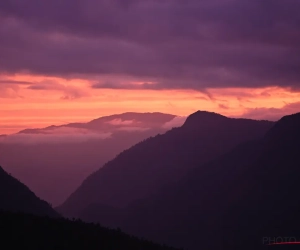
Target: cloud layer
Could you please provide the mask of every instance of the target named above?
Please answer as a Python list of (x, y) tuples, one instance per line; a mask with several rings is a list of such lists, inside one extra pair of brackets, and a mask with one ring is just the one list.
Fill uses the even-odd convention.
[[(78, 77), (91, 80), (91, 86), (97, 88), (105, 87), (122, 88), (173, 89), (192, 89), (201, 90), (214, 87), (254, 87), (277, 86), (300, 89), (300, 17), (299, 12), (300, 2), (296, 0), (267, 0), (263, 1), (243, 0), (188, 0), (184, 1), (176, 0), (63, 0), (39, 1), (1, 0), (0, 5), (0, 71), (8, 73), (30, 72), (32, 74), (53, 75), (68, 78)], [(114, 82), (98, 81), (104, 76), (129, 77), (139, 81), (143, 84), (136, 86), (126, 82)]]
[[(102, 126), (100, 121), (96, 127), (90, 128), (88, 123), (76, 123), (59, 126), (52, 126), (41, 129), (28, 129), (20, 131), (19, 133), (7, 135), (0, 135), (0, 144), (45, 144), (80, 143), (92, 140), (98, 140), (111, 139), (119, 132), (140, 134), (138, 133), (148, 131), (153, 134), (160, 132), (164, 132), (169, 129), (183, 125), (186, 117), (176, 117), (167, 122), (156, 121), (155, 125), (150, 122), (146, 122), (139, 119), (137, 114), (137, 120), (124, 120), (120, 118), (112, 119), (102, 123), (105, 123), (111, 125), (108, 127)], [(151, 121), (155, 123), (155, 120)], [(79, 127), (73, 127), (77, 125)]]
[(0, 143), (11, 144), (42, 144), (72, 143), (78, 143), (85, 142), (91, 140), (96, 140), (107, 139), (111, 137), (113, 133), (105, 132), (107, 133), (94, 132), (86, 129), (82, 129), (66, 127), (64, 128), (60, 128), (49, 130), (44, 130), (43, 133), (38, 134), (34, 133), (21, 133), (0, 137)]
[(163, 128), (170, 129), (177, 127), (181, 127), (184, 123), (186, 121), (187, 117), (179, 116), (176, 117), (170, 121), (164, 124), (163, 127)]
[(300, 112), (300, 101), (296, 103), (286, 104), (284, 107), (280, 108), (258, 108), (250, 109), (246, 110), (242, 117), (254, 119), (259, 120), (265, 120), (276, 121), (280, 119), (284, 116), (288, 114), (292, 114)]

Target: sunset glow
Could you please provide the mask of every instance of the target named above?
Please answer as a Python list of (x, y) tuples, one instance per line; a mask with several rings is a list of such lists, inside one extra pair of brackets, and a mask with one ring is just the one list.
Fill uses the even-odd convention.
[[(0, 114), (0, 134), (13, 133), (25, 128), (36, 128), (72, 122), (82, 122), (108, 115), (126, 112), (152, 112), (157, 111), (182, 116), (186, 116), (198, 110), (205, 110), (220, 113), (227, 116), (238, 117), (276, 119), (283, 115), (295, 112), (300, 109), (300, 93), (291, 91), (290, 89), (277, 87), (259, 88), (209, 88), (202, 92), (194, 90), (179, 89), (175, 90), (129, 89), (111, 89), (107, 88), (97, 89), (91, 89), (91, 81), (79, 79), (66, 79), (54, 77), (28, 75), (2, 76), (3, 81), (16, 82), (2, 87)], [(260, 115), (260, 110), (265, 112)]]

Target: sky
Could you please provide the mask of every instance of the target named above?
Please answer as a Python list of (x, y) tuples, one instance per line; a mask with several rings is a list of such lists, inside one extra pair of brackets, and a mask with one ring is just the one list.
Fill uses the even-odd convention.
[(199, 110), (213, 111), (228, 116), (275, 120), (285, 115), (300, 112), (300, 0), (97, 0), (0, 0), (0, 134), (13, 133), (25, 128), (40, 127), (78, 121), (84, 122), (102, 116), (127, 112), (161, 112), (184, 116)]

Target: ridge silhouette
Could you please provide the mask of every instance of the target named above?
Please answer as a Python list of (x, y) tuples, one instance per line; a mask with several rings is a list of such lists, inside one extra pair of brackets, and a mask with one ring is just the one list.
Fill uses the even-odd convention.
[[(153, 194), (161, 188), (177, 181), (189, 171), (196, 166), (209, 161), (227, 152), (240, 143), (249, 140), (260, 138), (273, 126), (274, 122), (264, 121), (258, 121), (247, 119), (238, 119), (228, 118), (215, 113), (199, 111), (188, 117), (186, 121), (182, 127), (172, 129), (164, 134), (149, 138), (124, 151), (93, 174), (88, 177), (82, 184), (57, 210), (64, 215), (70, 217), (79, 217), (84, 209), (88, 215), (87, 207), (97, 203), (98, 208), (102, 206), (110, 206), (116, 209), (124, 207), (145, 197)], [(90, 215), (88, 219), (92, 219)]]
[(15, 178), (4, 171), (0, 165), (0, 210), (8, 211), (23, 212), (46, 216), (55, 217), (59, 217), (59, 215), (47, 202), (42, 200), (35, 195), (30, 189)]
[(298, 193), (300, 189), (300, 161), (299, 157), (300, 147), (300, 113), (283, 117), (269, 130), (263, 138), (241, 144), (228, 153), (208, 163), (200, 165), (189, 173), (177, 183), (166, 188), (150, 198), (146, 198), (139, 205), (133, 204), (127, 208), (120, 227), (126, 231), (177, 246), (183, 246), (189, 249), (236, 249), (266, 249), (266, 243), (262, 243), (264, 238), (270, 238), (299, 235), (300, 210), (300, 199)]

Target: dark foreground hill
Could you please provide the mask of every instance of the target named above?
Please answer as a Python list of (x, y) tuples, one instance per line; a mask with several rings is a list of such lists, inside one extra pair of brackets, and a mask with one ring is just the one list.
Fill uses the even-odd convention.
[(168, 247), (159, 245), (149, 241), (139, 239), (135, 237), (127, 235), (118, 230), (108, 229), (95, 224), (87, 224), (80, 221), (71, 221), (64, 219), (58, 214), (52, 208), (48, 203), (40, 199), (23, 184), (6, 172), (0, 166), (0, 217), (1, 239), (1, 244), (6, 249), (36, 249), (40, 250), (47, 249), (97, 249), (142, 250), (170, 250), (175, 249)]
[[(253, 140), (261, 137), (273, 126), (273, 122), (263, 121), (258, 121), (246, 119), (233, 119), (214, 113), (198, 111), (188, 117), (183, 126), (179, 128), (175, 128), (162, 135), (155, 136), (141, 142), (120, 154), (116, 158), (109, 162), (102, 168), (87, 178), (83, 183), (67, 200), (63, 205), (58, 208), (59, 212), (67, 216), (80, 216), (82, 213), (87, 214), (90, 220), (106, 219), (107, 216), (117, 213), (115, 209), (125, 207), (129, 204), (154, 193), (161, 188), (177, 181), (195, 166), (203, 164), (229, 151), (240, 143), (249, 140)], [(116, 223), (107, 221), (108, 225), (114, 225)]]
[(29, 213), (39, 215), (54, 217), (59, 217), (58, 213), (46, 202), (38, 198), (30, 189), (13, 177), (7, 173), (0, 167), (0, 209), (7, 211), (17, 211)]
[(61, 249), (66, 250), (82, 249), (95, 250), (149, 250), (175, 250), (175, 248), (159, 245), (149, 241), (139, 239), (135, 237), (127, 235), (119, 230), (115, 230), (104, 228), (99, 225), (93, 224), (87, 224), (77, 220), (75, 221), (71, 221), (64, 219), (52, 219), (48, 217), (42, 217), (19, 213), (0, 212), (1, 240), (1, 245), (6, 247), (2, 249), (21, 249), (44, 250), (57, 250)]
[[(131, 206), (122, 215), (123, 219), (121, 228), (131, 233), (177, 246), (182, 246), (194, 249), (287, 249), (288, 245), (267, 246), (268, 243), (274, 243), (275, 238), (279, 243), (285, 237), (300, 240), (300, 198), (299, 194), (300, 186), (300, 113), (284, 117), (260, 140), (244, 143), (218, 159), (202, 165), (192, 171), (178, 183), (162, 190), (156, 195)], [(299, 245), (290, 244), (288, 249), (298, 249)]]

